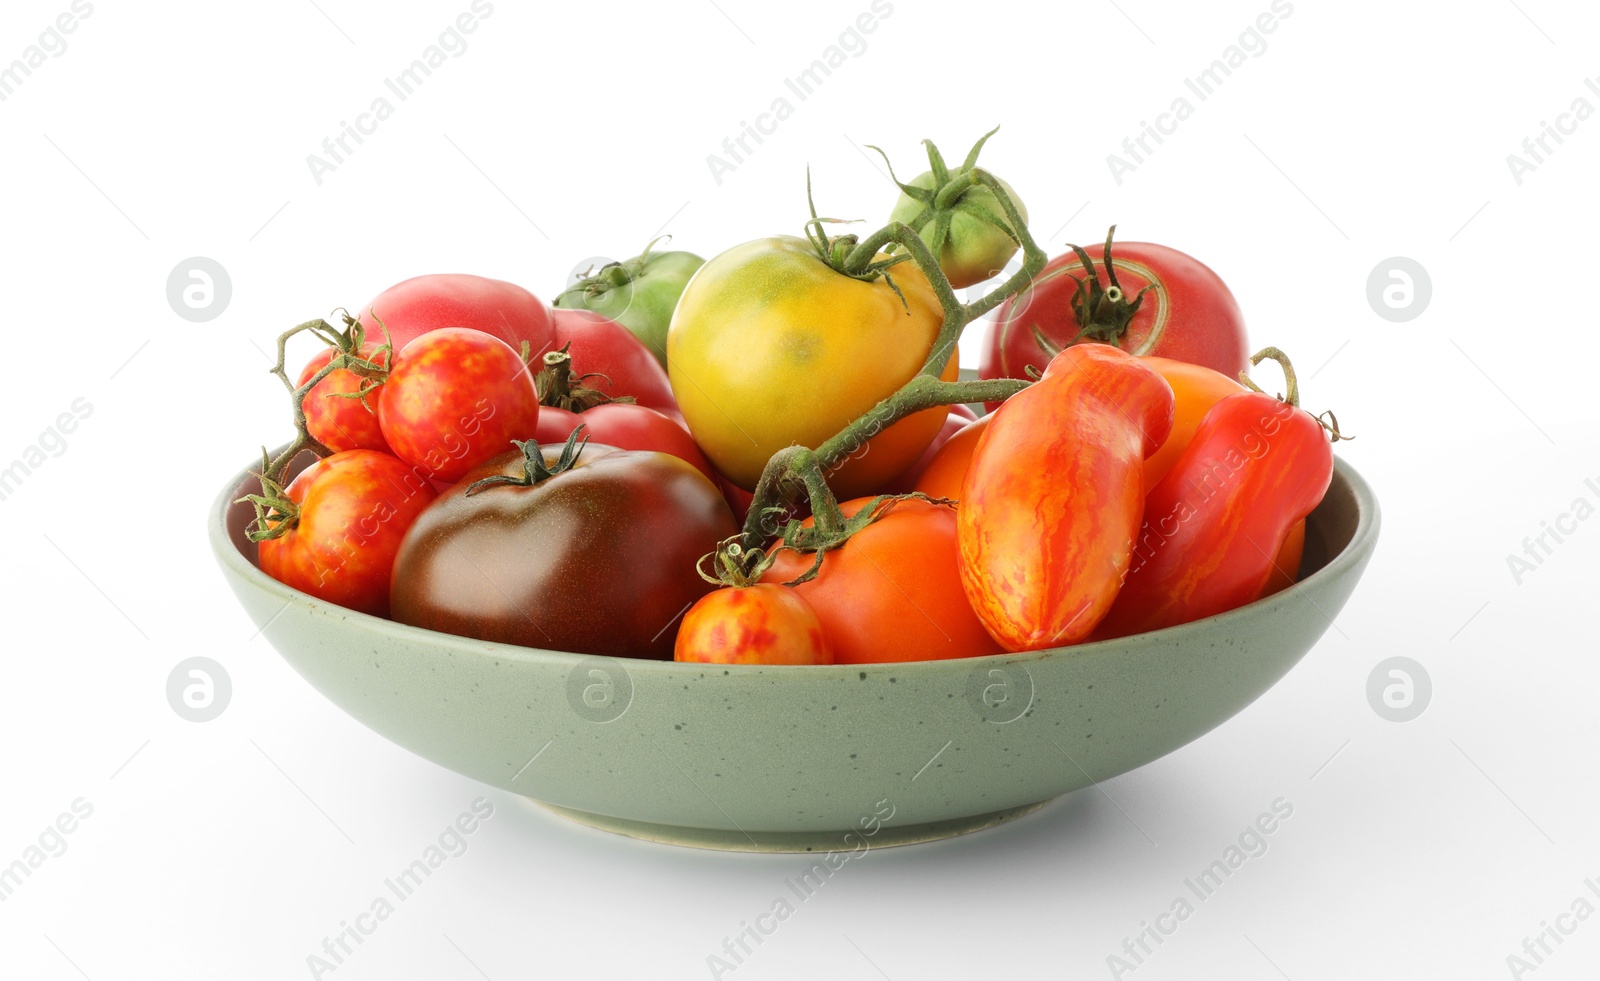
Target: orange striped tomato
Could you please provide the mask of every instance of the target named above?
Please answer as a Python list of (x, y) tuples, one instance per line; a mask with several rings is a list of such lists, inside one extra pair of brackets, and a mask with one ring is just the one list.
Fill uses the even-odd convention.
[(779, 585), (760, 583), (746, 587), (730, 587), (713, 591), (696, 602), (685, 615), (675, 639), (674, 660), (681, 662), (728, 664), (833, 664), (831, 649), (815, 611), (792, 589)]
[(1130, 562), (1144, 507), (1143, 462), (1166, 439), (1175, 411), (1171, 387), (1144, 361), (1109, 345), (1092, 343), (1070, 346), (1054, 357), (1040, 381), (1003, 403), (979, 440), (963, 483), (958, 518), (959, 567), (964, 591), (984, 626), (1007, 650), (1022, 651), (1075, 643), (1085, 638), (1111, 607)]

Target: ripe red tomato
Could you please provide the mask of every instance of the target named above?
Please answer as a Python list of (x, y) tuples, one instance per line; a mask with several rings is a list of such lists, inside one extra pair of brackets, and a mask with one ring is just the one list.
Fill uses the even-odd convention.
[(991, 413), (965, 426), (947, 440), (917, 479), (913, 489), (930, 496), (960, 501), (963, 484), (974, 450), (995, 414)]
[(381, 319), (397, 352), (421, 334), (444, 327), (464, 327), (479, 330), (500, 338), (516, 350), (527, 340), (534, 358), (551, 346), (552, 326), (548, 310), (542, 301), (524, 288), (511, 283), (467, 274), (433, 274), (410, 278), (384, 291), (358, 312), (367, 337), (381, 344), (384, 335), (377, 322)]
[[(998, 654), (1002, 647), (989, 635), (969, 604), (958, 573), (957, 513), (947, 506), (906, 499), (854, 536), (842, 547), (826, 554), (817, 578), (792, 588), (813, 607), (832, 648), (836, 663), (870, 663), (929, 660)], [(812, 566), (814, 555), (782, 551), (762, 579), (776, 584), (795, 579)], [(847, 517), (854, 514), (872, 499), (863, 497), (840, 505)]]
[(499, 338), (469, 328), (444, 328), (420, 336), (396, 354), (387, 380), (379, 390), (378, 409), (382, 434), (396, 455), (441, 480), (454, 481), (478, 465), (508, 450), (513, 440), (533, 437), (541, 408), (533, 376), (517, 352)]
[(832, 653), (817, 614), (794, 590), (777, 584), (760, 583), (744, 588), (722, 588), (708, 594), (695, 603), (685, 615), (676, 638), (674, 657), (675, 661), (719, 664), (808, 665), (833, 663)]
[(691, 464), (715, 484), (719, 479), (704, 455), (684, 428), (660, 412), (645, 406), (626, 403), (606, 403), (578, 412), (545, 406), (541, 409), (534, 436), (539, 443), (563, 443), (580, 423), (586, 426), (585, 436), (594, 442), (626, 450), (646, 450), (668, 453)]
[(589, 443), (568, 469), (559, 467), (564, 447), (528, 445), (548, 469), (560, 470), (526, 486), (509, 483), (472, 488), (475, 481), (499, 475), (527, 480), (523, 450), (502, 454), (463, 478), (423, 513), (406, 537), (397, 556), (391, 597), (394, 619), (407, 624), (489, 641), (588, 654), (669, 659), (673, 654), (676, 621), (692, 603), (715, 588), (697, 573), (696, 562), (737, 530), (719, 491), (690, 465), (665, 453), (626, 451)]
[[(350, 398), (345, 395), (360, 392), (368, 380), (346, 369), (336, 369), (314, 387), (302, 401), (307, 427), (312, 436), (336, 452), (354, 449), (368, 449), (391, 452), (383, 437), (377, 414), (378, 391), (372, 389), (364, 398)], [(296, 383), (297, 387), (304, 385), (334, 357), (336, 349), (328, 346), (308, 362)], [(381, 343), (366, 342), (358, 351), (359, 358), (381, 364), (378, 353)]]
[[(574, 371), (581, 375), (591, 375), (582, 384), (613, 398), (632, 396), (638, 404), (659, 410), (681, 425), (682, 419), (665, 370), (649, 349), (626, 327), (601, 315), (582, 309), (553, 308), (550, 312), (553, 326), (550, 350), (559, 350), (569, 343)], [(534, 349), (535, 366), (541, 351)]]
[(280, 582), (339, 606), (378, 616), (388, 616), (392, 568), (404, 534), (436, 495), (423, 474), (392, 455), (359, 448), (316, 461), (286, 487), (287, 498), (298, 507), (291, 528), (280, 536), (259, 542), (258, 557), (262, 570)]
[[(1250, 353), (1243, 316), (1231, 291), (1215, 272), (1197, 260), (1177, 250), (1153, 243), (1119, 242), (1112, 247), (1111, 261), (1117, 285), (1108, 276), (1103, 244), (1086, 247), (1101, 287), (1107, 291), (1094, 311), (1074, 307), (1074, 294), (1085, 274), (1078, 255), (1070, 251), (1050, 261), (1031, 286), (1002, 304), (986, 336), (979, 369), (982, 378), (1025, 378), (1028, 365), (1043, 371), (1052, 356), (1041, 347), (1034, 333), (1035, 327), (1058, 349), (1079, 340), (1105, 340), (1132, 354), (1161, 356), (1208, 367), (1234, 379), (1247, 367)], [(1130, 320), (1126, 312), (1145, 287), (1156, 286), (1144, 294)], [(1114, 288), (1121, 297), (1120, 302), (1109, 292)]]

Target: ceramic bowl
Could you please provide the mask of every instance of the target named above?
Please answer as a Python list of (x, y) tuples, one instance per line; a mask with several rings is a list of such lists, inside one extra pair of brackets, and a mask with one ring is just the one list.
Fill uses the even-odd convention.
[(822, 851), (917, 842), (974, 831), (1026, 813), (1057, 797), (1148, 763), (1206, 733), (1257, 699), (1311, 649), (1342, 608), (1367, 564), (1379, 533), (1378, 505), (1367, 483), (1341, 459), (1325, 499), (1310, 517), (1299, 583), (1288, 590), (1210, 619), (1108, 642), (984, 658), (857, 666), (722, 667), (599, 657), (489, 643), (415, 628), (321, 602), (262, 574), (243, 532), (251, 511), (234, 502), (254, 480), (242, 471), (227, 482), (209, 514), (210, 542), (231, 589), (270, 643), (317, 690), (371, 729), (426, 759), (590, 825), (635, 837), (702, 847), (770, 851)]

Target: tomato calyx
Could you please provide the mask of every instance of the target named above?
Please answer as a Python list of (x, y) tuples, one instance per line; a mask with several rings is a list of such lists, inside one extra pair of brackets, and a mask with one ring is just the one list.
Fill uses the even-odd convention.
[(536, 375), (535, 384), (542, 405), (579, 413), (599, 405), (616, 403), (635, 404), (637, 400), (632, 396), (613, 397), (583, 384), (589, 378), (604, 378), (608, 383), (612, 380), (605, 374), (597, 372), (579, 374), (574, 371), (569, 342), (559, 350), (547, 352), (541, 357), (545, 367)]
[(246, 536), (250, 542), (256, 543), (281, 537), (293, 529), (298, 522), (299, 508), (289, 497), (283, 483), (269, 475), (272, 469), (267, 454), (263, 448), (261, 473), (257, 474), (263, 493), (246, 495), (233, 503), (251, 503), (256, 515), (246, 527)]
[(546, 464), (540, 446), (536, 440), (512, 440), (513, 445), (523, 454), (523, 473), (519, 475), (498, 474), (483, 478), (470, 485), (463, 494), (468, 498), (488, 487), (503, 485), (530, 487), (573, 468), (589, 440), (583, 434), (587, 425), (581, 424), (570, 433), (555, 464)]
[[(1283, 395), (1272, 396), (1294, 408), (1300, 408), (1298, 383), (1295, 371), (1287, 354), (1275, 346), (1269, 346), (1254, 354), (1249, 359), (1252, 366), (1259, 365), (1262, 361), (1270, 359), (1278, 363), (1284, 373), (1286, 390)], [(1331, 409), (1312, 416), (1330, 436), (1330, 441), (1335, 443), (1342, 440), (1351, 440), (1355, 437), (1342, 434), (1336, 417)], [(1249, 389), (1258, 393), (1267, 394), (1250, 376), (1247, 371), (1240, 371), (1240, 381)]]
[[(1128, 329), (1128, 325), (1140, 309), (1146, 293), (1157, 288), (1157, 283), (1149, 283), (1130, 298), (1118, 282), (1112, 251), (1112, 242), (1116, 227), (1113, 223), (1108, 230), (1102, 255), (1102, 263), (1109, 285), (1102, 287), (1093, 259), (1082, 247), (1069, 243), (1085, 273), (1084, 278), (1072, 277), (1076, 284), (1070, 303), (1081, 330), (1068, 344), (1081, 340), (1091, 340), (1116, 345)], [(1060, 352), (1063, 346), (1049, 340), (1035, 324), (1031, 332), (1049, 358)]]
[(909, 313), (908, 301), (889, 273), (889, 268), (911, 258), (908, 253), (882, 259), (876, 259), (876, 249), (864, 252), (860, 247), (860, 237), (851, 233), (838, 236), (828, 236), (822, 225), (836, 223), (851, 223), (860, 220), (819, 217), (814, 202), (810, 174), (808, 166), (806, 187), (808, 206), (811, 216), (804, 226), (805, 234), (819, 260), (839, 274), (864, 282), (875, 282), (880, 275), (900, 300), (904, 309)]

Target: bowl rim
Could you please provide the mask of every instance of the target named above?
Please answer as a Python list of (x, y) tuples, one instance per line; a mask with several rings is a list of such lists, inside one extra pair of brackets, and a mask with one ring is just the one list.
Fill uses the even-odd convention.
[(1381, 522), (1378, 502), (1368, 481), (1350, 464), (1335, 453), (1334, 474), (1348, 485), (1357, 507), (1357, 523), (1348, 543), (1319, 569), (1280, 592), (1201, 620), (1122, 637), (1053, 648), (972, 657), (823, 665), (706, 664), (601, 655), (535, 648), (483, 640), (408, 625), (327, 602), (271, 578), (235, 546), (227, 529), (227, 514), (236, 501), (234, 495), (252, 469), (248, 466), (235, 473), (217, 495), (208, 514), (208, 537), (213, 553), (225, 572), (284, 602), (284, 611), (297, 604), (310, 612), (352, 619), (376, 634), (407, 642), (425, 642), (455, 655), (572, 668), (590, 659), (623, 665), (629, 673), (675, 679), (719, 669), (725, 674), (792, 674), (822, 681), (845, 680), (862, 672), (886, 669), (930, 671), (942, 664), (965, 674), (976, 665), (1000, 665), (1092, 655), (1117, 647), (1140, 645), (1149, 640), (1177, 641), (1187, 633), (1199, 633), (1211, 625), (1247, 617), (1264, 604), (1276, 602), (1310, 584), (1337, 577), (1372, 550)]

